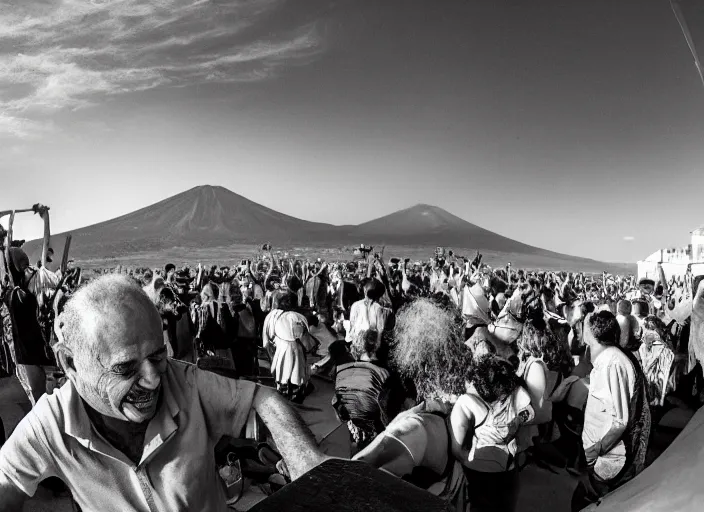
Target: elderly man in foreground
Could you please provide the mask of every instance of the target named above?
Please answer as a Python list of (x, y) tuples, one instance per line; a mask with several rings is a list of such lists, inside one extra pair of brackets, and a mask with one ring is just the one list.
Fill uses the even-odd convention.
[(247, 381), (228, 379), (167, 357), (160, 316), (147, 295), (126, 277), (112, 275), (97, 280), (78, 291), (57, 320), (59, 340), (54, 350), (70, 381), (55, 393), (41, 398), (0, 450), (0, 511), (20, 510), (23, 502), (34, 493), (40, 481), (53, 476), (64, 480), (83, 511), (228, 511), (214, 460), (214, 446), (225, 434), (238, 438), (253, 407), (270, 430), (294, 480), (324, 460), (311, 433), (295, 412), (275, 391)]

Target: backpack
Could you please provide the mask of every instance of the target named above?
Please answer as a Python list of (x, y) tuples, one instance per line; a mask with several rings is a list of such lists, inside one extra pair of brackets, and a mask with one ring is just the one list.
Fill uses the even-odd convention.
[(467, 467), (474, 470), (484, 472), (503, 472), (512, 469), (518, 449), (517, 433), (520, 427), (534, 417), (534, 411), (530, 403), (530, 396), (524, 388), (520, 387), (504, 399), (493, 404), (488, 404), (476, 393), (469, 394), (482, 404), (486, 411), (484, 418), (474, 428), (472, 445), (468, 459)]

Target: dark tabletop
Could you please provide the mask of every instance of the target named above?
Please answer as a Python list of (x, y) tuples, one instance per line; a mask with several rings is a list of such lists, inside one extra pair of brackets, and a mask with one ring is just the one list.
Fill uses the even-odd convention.
[(447, 512), (448, 508), (444, 502), (431, 494), (385, 472), (376, 469), (365, 463), (347, 460), (332, 459), (323, 463), (252, 508), (251, 512), (299, 511), (316, 512), (366, 512), (370, 511), (389, 512)]

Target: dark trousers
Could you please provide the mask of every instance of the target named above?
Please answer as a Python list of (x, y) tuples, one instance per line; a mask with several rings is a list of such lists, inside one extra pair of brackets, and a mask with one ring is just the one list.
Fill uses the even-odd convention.
[(573, 494), (571, 505), (572, 512), (577, 512), (596, 502), (612, 490), (612, 486), (597, 476), (591, 468), (587, 474), (588, 478), (593, 490), (587, 488), (583, 481), (579, 482)]
[(468, 498), (472, 512), (512, 512), (516, 510), (519, 487), (519, 473), (516, 469), (504, 472), (493, 473), (479, 472), (464, 467), (464, 472), (467, 480)]

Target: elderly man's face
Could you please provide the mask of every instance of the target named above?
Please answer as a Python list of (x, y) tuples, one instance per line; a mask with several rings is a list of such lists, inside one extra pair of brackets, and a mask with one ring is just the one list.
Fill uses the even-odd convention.
[(96, 411), (106, 416), (137, 423), (150, 420), (156, 412), (161, 390), (161, 379), (166, 370), (167, 358), (160, 317), (153, 307), (139, 307), (144, 301), (135, 301), (134, 307), (117, 310), (86, 327), (92, 350), (75, 359), (75, 384), (82, 398)]

